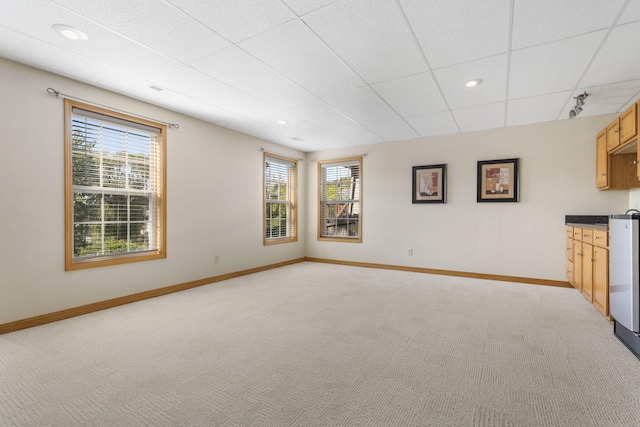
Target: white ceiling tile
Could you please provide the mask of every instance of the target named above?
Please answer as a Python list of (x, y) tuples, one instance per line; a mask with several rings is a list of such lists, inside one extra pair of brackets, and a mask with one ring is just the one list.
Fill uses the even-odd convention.
[[(0, 25), (35, 38), (47, 44), (58, 47), (103, 64), (127, 74), (144, 79), (150, 79), (162, 73), (178, 67), (180, 63), (163, 55), (146, 48), (135, 42), (109, 30), (54, 3), (38, 1), (29, 14), (17, 14), (12, 11), (14, 6), (9, 2), (0, 3)], [(51, 27), (57, 23), (73, 26), (87, 34), (88, 39), (84, 41), (73, 41), (65, 38)]]
[[(583, 110), (579, 116), (591, 116), (607, 114), (614, 112), (623, 112), (633, 102), (637, 100), (640, 95), (640, 79), (600, 86), (580, 88), (574, 92), (572, 96), (576, 96), (584, 92), (588, 93)], [(570, 109), (575, 106), (575, 100), (572, 99), (563, 112), (560, 118), (567, 118)]]
[(354, 121), (319, 99), (315, 99), (308, 101), (288, 106), (282, 107), (281, 109), (299, 118), (329, 131), (348, 127), (352, 127), (356, 125)]
[(542, 45), (519, 50), (512, 53), (511, 58), (509, 90), (509, 99), (523, 98), (574, 89), (606, 31), (599, 31), (593, 33)]
[(401, 5), (425, 54), (430, 66), (434, 69), (474, 60), (488, 56), (506, 52), (508, 47), (507, 38), (509, 28), (509, 1), (501, 0), (486, 0), (480, 1), (458, 0), (399, 0)]
[(515, 0), (513, 18), (512, 45), (513, 50), (574, 36), (594, 31), (608, 28), (613, 22), (625, 0), (560, 0)]
[(447, 106), (434, 80), (433, 75), (429, 72), (427, 72), (372, 85), (373, 89), (402, 117), (406, 117), (427, 114), (446, 110)]
[(325, 101), (358, 123), (363, 124), (367, 124), (398, 119), (399, 117), (386, 103), (382, 101), (374, 91), (368, 87), (361, 88), (328, 96)]
[(355, 145), (340, 138), (334, 134), (329, 132), (321, 132), (313, 134), (303, 135), (299, 138), (303, 142), (308, 142), (324, 149), (334, 149), (350, 147)]
[(450, 111), (446, 111), (419, 116), (411, 117), (404, 119), (423, 137), (459, 133), (460, 131)]
[[(504, 100), (506, 91), (507, 59), (506, 53), (433, 71), (435, 78), (440, 86), (450, 108), (454, 109), (492, 103)], [(483, 80), (482, 84), (472, 88), (465, 87), (465, 83), (478, 78)]]
[(388, 80), (425, 71), (427, 67), (400, 12), (394, 2), (386, 0), (351, 0), (335, 2), (302, 18), (320, 38), (326, 43), (367, 82), (372, 83)]
[[(319, 132), (323, 130), (304, 121), (280, 109), (269, 109), (245, 116), (250, 120), (268, 127), (274, 128), (276, 130), (291, 135), (296, 135), (314, 133)], [(280, 120), (288, 122), (285, 124), (277, 124)]]
[[(51, 0), (117, 32), (142, 44), (172, 57), (181, 62), (189, 62), (207, 55), (228, 46), (229, 42), (195, 19), (189, 16), (167, 3), (154, 0), (111, 0), (107, 2), (94, 2), (83, 0)], [(141, 22), (141, 17), (150, 24), (145, 25)], [(190, 31), (183, 31), (186, 27)]]
[(327, 5), (336, 1), (337, 0), (283, 0), (283, 2), (289, 6), (298, 16), (304, 15)]
[(497, 103), (484, 105), (473, 107), (454, 110), (453, 113), (458, 124), (462, 132), (467, 132), (504, 127), (505, 119), (505, 102), (499, 102)]
[(556, 120), (567, 101), (571, 96), (571, 90), (558, 93), (508, 101), (507, 112), (507, 126), (515, 126)]
[(340, 138), (346, 141), (355, 145), (364, 145), (384, 142), (384, 139), (373, 133), (367, 129), (361, 126), (356, 126), (356, 127), (337, 130), (333, 132)]
[(276, 106), (281, 106), (315, 99), (315, 97), (305, 90), (252, 56), (237, 47), (233, 46), (190, 64), (192, 67), (233, 87), (243, 92), (251, 94), (256, 98), (266, 101)]
[(272, 109), (273, 106), (258, 100), (200, 72), (189, 67), (185, 66), (171, 72), (163, 75), (153, 80), (154, 84), (164, 88), (170, 88), (174, 91), (200, 100), (222, 108), (230, 112), (240, 115), (248, 115), (258, 111)]
[(396, 141), (412, 139), (416, 138), (420, 136), (414, 129), (409, 126), (405, 120), (399, 119), (386, 122), (380, 122), (367, 125), (366, 128), (382, 138), (386, 141)]
[(191, 0), (167, 0), (234, 43), (236, 43), (267, 30), (296, 17), (280, 0), (219, 0), (213, 1)]
[(144, 80), (61, 48), (47, 44), (21, 33), (0, 26), (0, 51), (2, 57), (18, 62), (26, 64), (83, 82), (114, 91), (125, 91), (130, 87), (134, 87), (145, 82)]
[(629, 24), (615, 27), (611, 32), (609, 36), (581, 82), (581, 86), (593, 86), (636, 79), (640, 78), (640, 43), (631, 41), (640, 40), (638, 34), (640, 34), (640, 22), (636, 22)]
[(307, 27), (302, 23), (296, 20), (286, 24), (241, 43), (240, 47), (290, 79), (316, 95), (320, 96), (364, 86), (364, 82), (350, 69)]
[(181, 94), (168, 90), (158, 91), (151, 88), (152, 83), (146, 83), (137, 87), (127, 90), (125, 94), (132, 97), (155, 105), (164, 106), (170, 105), (172, 110), (205, 121), (214, 123), (220, 121), (239, 117), (239, 116), (220, 108), (189, 96)]
[(235, 130), (235, 131), (267, 140), (271, 140), (281, 138), (287, 138), (287, 135), (264, 125), (250, 121), (245, 118), (239, 117), (241, 118), (234, 118), (221, 121), (216, 123), (218, 125), (225, 128)]
[(623, 24), (632, 22), (640, 20), (640, 2), (636, 0), (634, 1), (629, 1), (619, 20), (616, 24)]

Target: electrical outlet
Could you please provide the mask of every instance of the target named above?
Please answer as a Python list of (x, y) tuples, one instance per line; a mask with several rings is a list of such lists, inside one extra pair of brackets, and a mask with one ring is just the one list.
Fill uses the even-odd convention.
[(411, 256), (413, 256), (413, 249), (409, 249), (408, 251), (408, 255)]
[(218, 255), (215, 255), (214, 258), (214, 263), (217, 264), (219, 263), (219, 259)]

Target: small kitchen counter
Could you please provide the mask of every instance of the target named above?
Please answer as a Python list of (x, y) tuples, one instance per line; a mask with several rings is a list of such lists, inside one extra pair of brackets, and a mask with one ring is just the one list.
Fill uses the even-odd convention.
[(583, 228), (589, 228), (599, 230), (608, 230), (609, 215), (565, 215), (565, 225)]

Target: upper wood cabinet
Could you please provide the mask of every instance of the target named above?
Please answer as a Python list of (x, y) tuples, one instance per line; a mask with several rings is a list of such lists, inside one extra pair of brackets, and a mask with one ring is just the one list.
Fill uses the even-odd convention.
[(630, 141), (637, 136), (637, 124), (638, 120), (637, 111), (637, 103), (635, 103), (624, 112), (620, 115), (619, 120), (619, 126), (620, 130), (619, 135), (619, 144), (624, 144)]
[(600, 190), (640, 188), (640, 149), (638, 149), (640, 124), (640, 101), (637, 101), (597, 134), (596, 143), (596, 188)]

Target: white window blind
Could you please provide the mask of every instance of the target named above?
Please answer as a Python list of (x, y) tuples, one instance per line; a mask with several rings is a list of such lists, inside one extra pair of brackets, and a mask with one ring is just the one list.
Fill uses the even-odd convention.
[(319, 162), (320, 189), (319, 218), (319, 238), (337, 238), (361, 241), (361, 158), (353, 159)]
[(265, 154), (264, 182), (265, 184), (264, 191), (265, 213), (264, 217), (265, 231), (265, 243), (272, 243), (278, 241), (289, 241), (297, 239), (296, 191), (297, 161), (278, 156)]
[(161, 129), (151, 127), (144, 124), (73, 107), (71, 117), (71, 164), (73, 259), (80, 259), (156, 251), (160, 249), (161, 194), (162, 180), (159, 140)]

